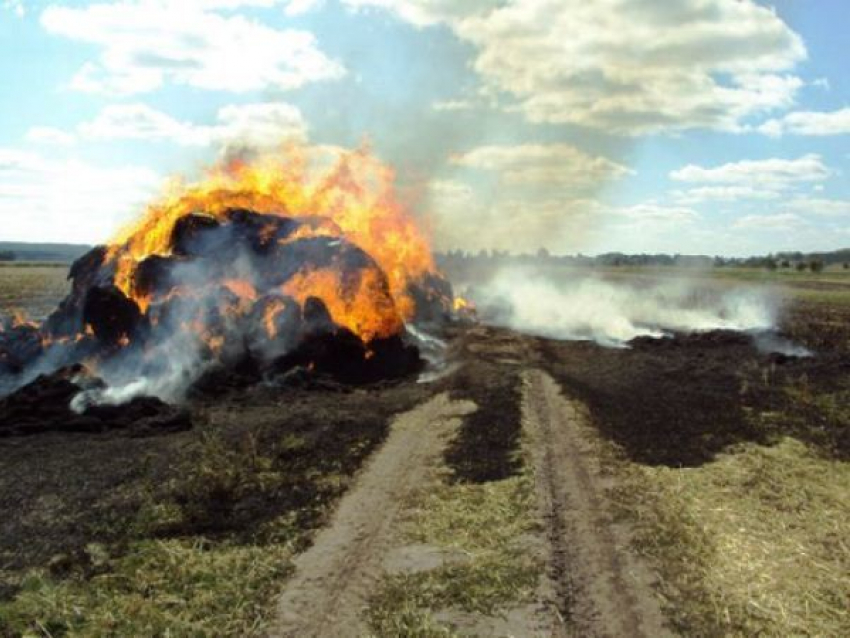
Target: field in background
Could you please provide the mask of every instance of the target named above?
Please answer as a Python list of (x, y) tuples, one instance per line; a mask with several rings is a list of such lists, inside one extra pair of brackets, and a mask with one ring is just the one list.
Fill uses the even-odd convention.
[(0, 313), (10, 314), (16, 311), (22, 311), (32, 318), (43, 318), (55, 309), (56, 304), (68, 293), (69, 285), (67, 280), (68, 264), (30, 264), (14, 262), (0, 266)]
[(813, 273), (809, 271), (799, 272), (792, 269), (782, 269), (774, 271), (758, 268), (732, 268), (728, 267), (699, 270), (684, 268), (636, 268), (624, 267), (622, 268), (604, 268), (597, 271), (608, 279), (633, 278), (658, 279), (675, 278), (701, 282), (710, 282), (728, 285), (753, 285), (767, 287), (785, 298), (819, 302), (830, 302), (850, 304), (850, 270), (833, 267), (819, 273)]
[[(751, 268), (715, 268), (707, 270), (669, 267), (631, 267), (583, 268), (557, 265), (536, 267), (542, 275), (556, 279), (595, 276), (608, 280), (648, 284), (658, 281), (683, 280), (699, 284), (729, 286), (749, 285), (767, 288), (783, 299), (825, 304), (850, 305), (850, 271), (837, 267), (830, 268), (821, 273), (803, 272), (787, 269), (773, 271)], [(68, 291), (67, 273), (69, 264), (12, 262), (5, 264), (0, 263), (0, 312), (22, 309), (37, 317), (47, 314)], [(479, 283), (487, 281), (491, 273), (483, 269), (446, 273), (452, 281)]]
[[(685, 281), (699, 288), (718, 288), (751, 287), (768, 291), (775, 299), (780, 300), (784, 309), (780, 316), (780, 329), (793, 339), (816, 351), (835, 351), (850, 352), (850, 332), (846, 328), (850, 320), (850, 270), (833, 267), (821, 273), (799, 272), (789, 269), (773, 271), (751, 268), (716, 268), (705, 270), (668, 267), (630, 267), (582, 268), (557, 265), (537, 267), (540, 274), (555, 281), (592, 276), (637, 287), (650, 286), (667, 281)], [(69, 289), (68, 264), (15, 262), (0, 265), (0, 315), (12, 315), (22, 310), (26, 317), (38, 320), (50, 314)], [(492, 270), (466, 270), (462, 272), (446, 272), (452, 281), (463, 282), (457, 288), (462, 294), (468, 286), (485, 284), (493, 274)]]

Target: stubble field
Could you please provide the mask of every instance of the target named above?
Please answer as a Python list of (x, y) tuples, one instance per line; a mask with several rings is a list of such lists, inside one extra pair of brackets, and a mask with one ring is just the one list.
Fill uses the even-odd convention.
[(15, 311), (22, 311), (35, 318), (40, 318), (50, 313), (70, 288), (67, 281), (68, 265), (13, 264), (0, 266), (0, 313), (11, 313)]

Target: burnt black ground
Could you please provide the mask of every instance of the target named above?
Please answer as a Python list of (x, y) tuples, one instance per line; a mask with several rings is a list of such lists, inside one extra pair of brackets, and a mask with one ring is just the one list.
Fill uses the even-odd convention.
[(604, 434), (621, 446), (635, 462), (673, 466), (695, 465), (709, 460), (725, 447), (739, 441), (761, 439), (761, 433), (748, 424), (743, 412), (742, 385), (749, 366), (758, 362), (757, 353), (744, 341), (734, 339), (727, 342), (694, 342), (683, 344), (670, 342), (640, 343), (629, 349), (611, 350), (588, 343), (538, 342), (543, 358), (553, 376), (589, 405)]
[(521, 368), (518, 361), (506, 360), (500, 349), (500, 340), (504, 332), (478, 329), (479, 335), (469, 340), (461, 333), (457, 343), (458, 351), (455, 356), (464, 362), (453, 381), (453, 398), (472, 400), (479, 408), (464, 419), (457, 436), (450, 444), (445, 454), (446, 465), (453, 471), (453, 480), (464, 483), (482, 483), (505, 479), (519, 472), (522, 465), (518, 455), (522, 430), (521, 407)]
[[(179, 525), (156, 530), (161, 537), (199, 535), (247, 543), (265, 543), (258, 531), (264, 522), (292, 511), (297, 517), (296, 525), (307, 530), (321, 525), (328, 505), (345, 489), (346, 481), (386, 435), (390, 417), (420, 401), (431, 389), (412, 382), (354, 389), (327, 383), (316, 389), (254, 389), (190, 405), (194, 427), (191, 431), (134, 439), (121, 432), (50, 434), (0, 439), (0, 599), (14, 594), (8, 574), (55, 563), (86, 569), (83, 548), (92, 541), (120, 545), (135, 538), (138, 511), (147, 502), (177, 502), (185, 514)], [(273, 485), (265, 485), (256, 477), (270, 470), (280, 477)], [(342, 477), (338, 482), (321, 480), (332, 475)]]
[[(826, 342), (823, 334), (800, 323), (800, 314), (792, 314), (784, 330), (806, 345), (820, 350), (811, 358), (789, 358), (760, 352), (746, 335), (718, 332), (661, 340), (639, 339), (625, 349), (608, 349), (589, 342), (561, 342), (539, 339), (536, 344), (545, 368), (570, 392), (589, 405), (601, 433), (619, 445), (631, 460), (652, 465), (695, 466), (709, 461), (733, 444), (751, 441), (769, 444), (784, 435), (793, 435), (840, 459), (850, 457), (850, 433), (842, 421), (814, 423), (804, 407), (787, 392), (788, 388), (805, 384), (818, 391), (843, 392), (850, 390), (850, 356), (834, 342)], [(752, 417), (757, 413), (798, 413), (798, 417), (771, 424)], [(815, 306), (806, 310), (809, 322), (824, 321)], [(833, 339), (844, 340), (850, 328), (847, 323), (842, 331), (835, 330)]]

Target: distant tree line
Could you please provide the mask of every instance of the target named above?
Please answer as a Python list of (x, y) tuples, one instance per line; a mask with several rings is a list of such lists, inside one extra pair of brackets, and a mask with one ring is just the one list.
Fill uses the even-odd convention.
[[(797, 261), (792, 261), (788, 259), (780, 259), (770, 256), (764, 259), (761, 265), (771, 271), (793, 269), (799, 272), (809, 270), (814, 273), (822, 272), (826, 266), (824, 261), (817, 259), (801, 259)], [(846, 261), (842, 264), (845, 269), (850, 267)]]
[(583, 267), (635, 267), (658, 266), (701, 268), (724, 268), (729, 267), (764, 268), (770, 270), (788, 270), (820, 272), (830, 265), (839, 265), (846, 270), (850, 269), (850, 249), (818, 253), (784, 252), (766, 255), (740, 258), (732, 257), (656, 253), (652, 254), (629, 254), (614, 252), (593, 256), (587, 256), (580, 253), (573, 255), (552, 255), (545, 247), (533, 254), (520, 254), (496, 250), (473, 252), (455, 250), (437, 254), (437, 259), (441, 266), (448, 270), (465, 267), (489, 267), (503, 265), (565, 265)]
[(0, 261), (39, 262), (48, 262), (71, 263), (90, 250), (90, 246), (69, 244), (39, 243), (15, 242), (0, 241)]

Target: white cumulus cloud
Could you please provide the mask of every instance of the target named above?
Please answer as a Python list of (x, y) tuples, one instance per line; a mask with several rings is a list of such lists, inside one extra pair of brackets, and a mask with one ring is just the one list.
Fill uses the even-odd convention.
[(715, 167), (707, 167), (691, 164), (671, 173), (672, 180), (686, 182), (748, 186), (754, 188), (773, 190), (783, 190), (802, 183), (821, 182), (825, 180), (832, 174), (818, 154), (808, 154), (793, 160), (773, 158), (763, 160), (746, 160), (730, 163)]
[(284, 11), (285, 11), (286, 15), (293, 16), (302, 15), (319, 8), (324, 4), (324, 0), (289, 0), (286, 4)]
[(626, 135), (704, 127), (737, 131), (745, 129), (744, 120), (754, 115), (792, 106), (802, 80), (792, 74), (795, 65), (807, 56), (803, 40), (771, 9), (753, 0), (555, 0), (506, 0), (499, 2), (454, 2), (447, 0), (344, 0), (348, 6), (384, 8), (419, 27), (442, 22), (477, 49), (473, 66), (491, 93), (505, 97), (512, 107), (533, 122), (577, 124)]
[(54, 5), (47, 7), (41, 15), (41, 23), (48, 32), (99, 47), (99, 58), (87, 62), (71, 80), (71, 87), (82, 91), (126, 95), (152, 91), (168, 83), (202, 89), (239, 93), (270, 89), (295, 89), (312, 82), (337, 79), (345, 73), (341, 64), (325, 55), (310, 32), (292, 29), (276, 30), (242, 15), (225, 12), (245, 5), (264, 6), (274, 4), (271, 0), (167, 2), (163, 0), (126, 0), (122, 2), (93, 4), (82, 8)]
[(671, 194), (678, 203), (692, 205), (711, 201), (732, 202), (743, 200), (773, 200), (780, 197), (780, 193), (774, 190), (760, 188), (744, 185), (723, 185), (719, 186), (706, 186), (683, 190), (674, 190)]
[(450, 22), (475, 15), (503, 4), (503, 0), (355, 0), (343, 0), (344, 4), (354, 9), (361, 10), (369, 8), (379, 8), (388, 10), (395, 13), (404, 20), (418, 27), (430, 26), (444, 22)]

